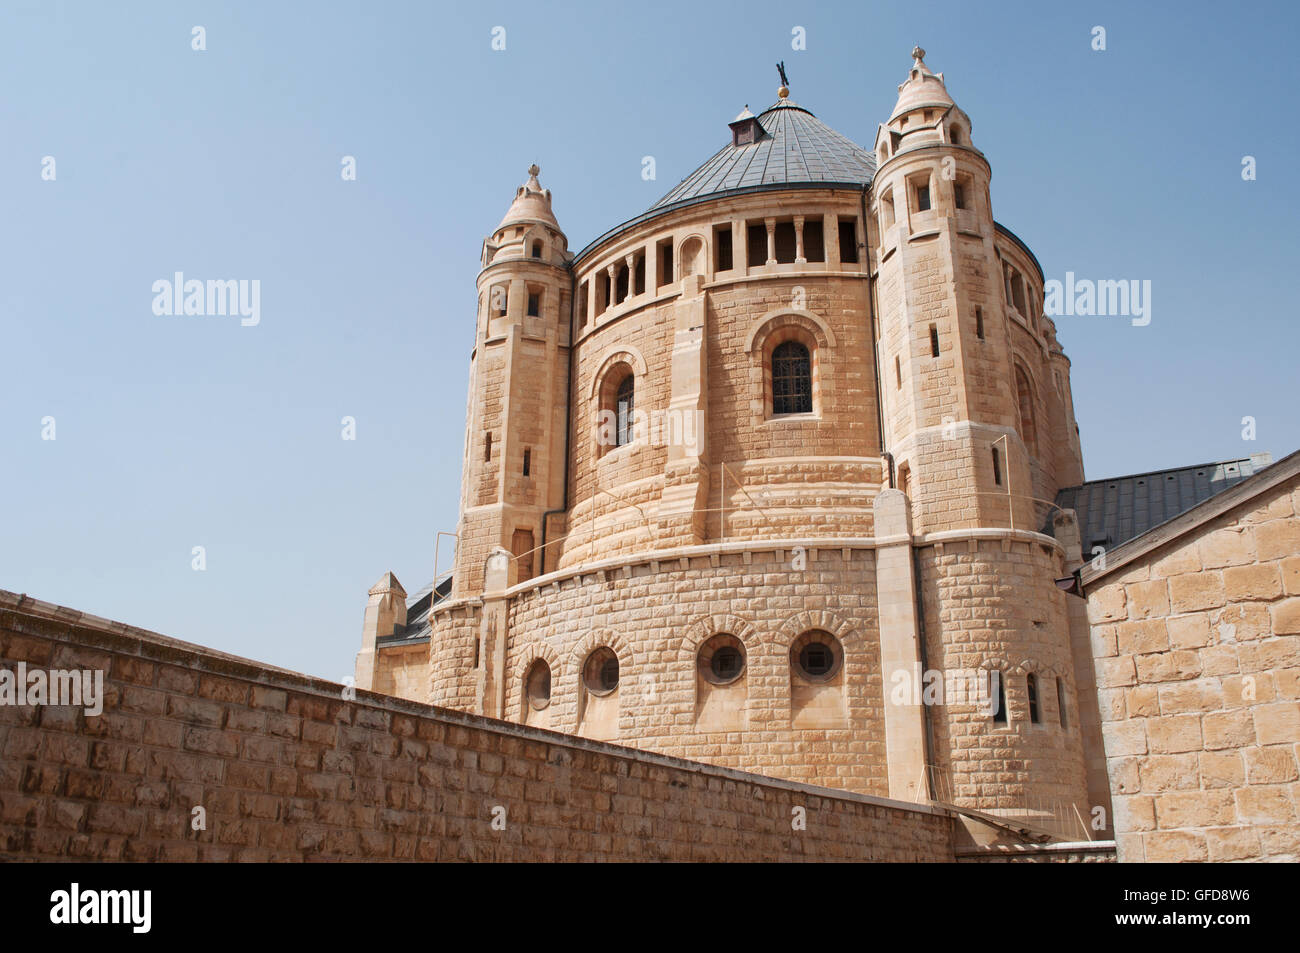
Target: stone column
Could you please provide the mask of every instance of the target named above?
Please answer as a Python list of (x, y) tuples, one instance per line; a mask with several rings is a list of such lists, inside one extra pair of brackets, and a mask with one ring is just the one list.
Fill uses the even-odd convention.
[(794, 218), (794, 224), (796, 236), (796, 263), (806, 263), (803, 235), (803, 229), (805, 220), (803, 216), (798, 216)]
[(497, 718), (504, 718), (506, 679), (506, 658), (505, 649), (508, 631), (507, 618), (508, 601), (504, 595), (508, 587), (512, 557), (505, 548), (497, 546), (487, 558), (484, 580), (483, 605), (478, 636), (480, 667), (476, 693), (477, 713)]
[(823, 236), (824, 256), (828, 267), (833, 263), (838, 267), (840, 266), (841, 256), (839, 241), (838, 215), (827, 213), (823, 218)]
[(775, 218), (766, 218), (765, 221), (767, 237), (767, 256), (766, 265), (776, 264), (775, 249)]
[[(884, 704), (885, 735), (890, 798), (908, 801), (923, 801), (928, 795), (925, 753), (926, 748), (924, 712), (919, 701), (921, 689), (921, 647), (916, 611), (916, 582), (913, 572), (910, 504), (905, 494), (894, 488), (878, 493), (873, 505), (876, 544), (876, 577)], [(899, 672), (906, 673), (907, 698), (900, 703), (892, 699)]]
[(674, 328), (668, 415), (659, 428), (659, 436), (668, 446), (664, 485), (658, 516), (658, 542), (662, 545), (694, 545), (705, 541), (709, 480), (706, 413), (707, 398), (706, 296), (703, 289), (703, 275), (692, 275), (682, 280), (680, 297), (667, 311)]

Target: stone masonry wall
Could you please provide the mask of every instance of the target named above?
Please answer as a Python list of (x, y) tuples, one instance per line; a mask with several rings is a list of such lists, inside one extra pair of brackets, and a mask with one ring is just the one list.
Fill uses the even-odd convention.
[[(993, 538), (955, 541), (920, 549), (927, 663), (952, 677), (998, 669), (1004, 682), (1008, 714), (1005, 722), (995, 724), (987, 707), (981, 707), (962, 681), (953, 681), (958, 691), (942, 705), (930, 707), (937, 761), (954, 802), (995, 813), (1055, 815), (1076, 823), (1075, 807), (1084, 818), (1089, 818), (1078, 705), (1064, 594), (1052, 582), (1063, 573), (1059, 549), (1045, 542)], [(1031, 720), (1027, 676), (1037, 676), (1038, 721)], [(1063, 719), (1058, 703), (1058, 679), (1066, 706)]]
[(426, 640), (409, 645), (382, 645), (376, 654), (373, 692), (419, 701), (426, 700), (429, 689), (429, 645)]
[[(365, 693), (344, 702), (339, 686), (5, 593), (0, 593), (0, 666), (102, 670), (106, 702), (98, 717), (70, 707), (0, 705), (0, 860), (208, 861), (411, 860), (591, 861), (596, 860), (953, 860), (952, 822), (943, 812), (770, 780)], [(206, 831), (191, 830), (194, 806), (206, 809)], [(496, 807), (505, 808), (505, 830), (491, 827)], [(793, 829), (798, 807), (806, 810), (806, 830)]]
[(1300, 482), (1294, 478), (1099, 580), (1088, 592), (1104, 741), (1114, 803), (1116, 837), (1120, 861), (1300, 860), (1300, 567)]
[[(800, 562), (792, 549), (757, 548), (753, 551), (646, 560), (520, 592), (511, 599), (507, 657), (506, 718), (519, 721), (525, 716), (523, 686), (528, 667), (540, 657), (551, 669), (549, 728), (584, 735), (595, 729), (583, 718), (581, 672), (585, 659), (601, 644), (612, 648), (620, 660), (614, 732), (603, 737), (640, 748), (779, 778), (883, 796), (888, 792), (873, 550), (806, 547)], [(814, 714), (792, 670), (789, 647), (798, 636), (811, 629), (829, 630), (843, 645), (844, 664), (838, 677), (821, 689), (820, 712)], [(747, 661), (741, 679), (721, 698), (697, 674), (698, 648), (712, 636), (726, 633), (743, 643)]]

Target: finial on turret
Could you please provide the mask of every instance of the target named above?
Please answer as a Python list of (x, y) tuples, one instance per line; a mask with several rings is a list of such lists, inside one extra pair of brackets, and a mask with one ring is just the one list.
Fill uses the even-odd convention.
[(540, 170), (538, 165), (534, 163), (529, 166), (528, 170), (528, 174), (533, 177), (539, 176)]
[(778, 97), (783, 100), (789, 97), (789, 92), (788, 83), (783, 60), (776, 65), (780, 76), (781, 84), (778, 91)]
[(927, 52), (917, 44), (913, 49), (911, 53), (914, 60), (914, 65), (924, 66), (923, 59)]

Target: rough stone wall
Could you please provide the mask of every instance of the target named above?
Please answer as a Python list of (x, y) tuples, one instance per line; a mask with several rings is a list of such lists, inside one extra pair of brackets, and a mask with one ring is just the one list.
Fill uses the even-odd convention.
[(480, 667), (475, 667), (475, 645), (478, 639), (481, 619), (479, 608), (473, 604), (441, 605), (433, 615), (433, 626), (427, 662), (427, 694), (420, 696), (419, 700), (463, 711), (474, 711), (477, 705), (479, 675), (484, 660), (480, 657)]
[(1116, 836), (1120, 861), (1300, 860), (1300, 770), (1300, 530), (1300, 482), (1294, 478), (1105, 577), (1088, 590), (1104, 740), (1114, 803)]
[[(593, 730), (583, 718), (581, 668), (588, 655), (601, 644), (615, 649), (620, 665), (616, 730), (607, 740), (764, 775), (882, 796), (888, 792), (872, 550), (835, 548), (806, 550), (807, 568), (795, 569), (793, 551), (732, 552), (652, 563), (645, 560), (517, 593), (511, 600), (507, 660), (506, 718), (521, 721), (525, 714), (522, 687), (533, 659), (542, 658), (551, 666), (550, 728), (582, 735)], [(816, 718), (804, 713), (807, 701), (791, 672), (790, 645), (802, 632), (818, 628), (830, 631), (844, 646), (843, 678), (828, 693), (837, 715)], [(712, 720), (711, 688), (697, 676), (698, 646), (719, 632), (734, 635), (744, 643), (748, 662), (737, 692), (718, 702), (728, 717)], [(452, 704), (435, 692), (433, 703)]]
[[(988, 711), (965, 689), (929, 708), (937, 762), (955, 803), (995, 813), (1059, 815), (1075, 823), (1074, 808), (1090, 820), (1065, 596), (1052, 582), (1062, 574), (1059, 550), (1052, 543), (997, 538), (953, 541), (920, 549), (926, 654), (929, 667), (956, 676), (998, 668), (1003, 674), (1008, 713), (1006, 724), (994, 723)], [(1031, 722), (1026, 675), (1036, 673), (1039, 722)], [(1062, 679), (1067, 714), (1062, 727), (1056, 685)]]
[(429, 690), (429, 645), (426, 641), (411, 645), (394, 646), (382, 644), (376, 654), (373, 692), (424, 702)]
[[(0, 860), (211, 861), (400, 860), (586, 861), (607, 860), (839, 860), (952, 861), (952, 821), (943, 812), (775, 781), (364, 693), (355, 701), (342, 701), (342, 686), (275, 669), (2, 592), (0, 606), (0, 667), (90, 668), (104, 673), (107, 700), (102, 714), (88, 717), (80, 708), (0, 705)], [(191, 829), (195, 806), (206, 811), (206, 830)], [(806, 829), (796, 829), (797, 807), (804, 810)]]

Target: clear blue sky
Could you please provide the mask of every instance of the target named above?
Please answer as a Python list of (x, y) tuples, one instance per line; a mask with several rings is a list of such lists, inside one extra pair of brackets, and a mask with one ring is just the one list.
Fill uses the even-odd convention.
[[(4, 359), (0, 382), (0, 586), (311, 674), (340, 679), (352, 671), (368, 586), (391, 568), (412, 592), (433, 576), (435, 532), (455, 529), (479, 248), (535, 160), (574, 250), (648, 206), (717, 149), (743, 104), (762, 109), (775, 99), (777, 59), (786, 61), (794, 98), (842, 133), (869, 146), (920, 43), (974, 124), (974, 140), (992, 162), (994, 215), (1033, 247), (1048, 275), (1152, 280), (1152, 324), (1134, 329), (1125, 318), (1060, 318), (1091, 478), (1300, 448), (1296, 378), (1297, 142), (1294, 4), (677, 3), (646, 4), (206, 3), (11, 3), (0, 12), (0, 310)], [(260, 279), (262, 321), (153, 315), (151, 285), (178, 270), (190, 277)], [(340, 180), (341, 156), (356, 156), (358, 181)], [(1257, 157), (1258, 181), (1241, 181), (1242, 156)], [(659, 181), (641, 180), (642, 156), (655, 156)], [(1259, 439), (1243, 442), (1240, 419), (1255, 416)], [(1107, 28), (1107, 51), (1089, 48), (1094, 25)], [(191, 570), (191, 548), (206, 547), (207, 571)], [(206, 27), (206, 52), (191, 50), (192, 26)], [(344, 415), (356, 417), (357, 440), (339, 438)], [(42, 156), (55, 157), (56, 181), (41, 181)], [(491, 50), (491, 29), (506, 27), (506, 51)], [(806, 28), (807, 50), (791, 50), (792, 27)], [(56, 418), (56, 440), (40, 439), (45, 416)]]

